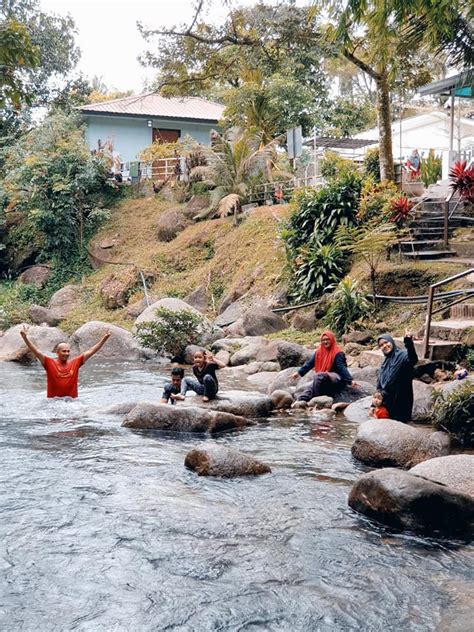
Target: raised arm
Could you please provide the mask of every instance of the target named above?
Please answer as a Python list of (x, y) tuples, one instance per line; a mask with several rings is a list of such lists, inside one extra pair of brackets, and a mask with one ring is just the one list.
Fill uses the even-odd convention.
[(404, 344), (406, 348), (408, 357), (409, 364), (413, 367), (417, 364), (418, 360), (417, 352), (415, 348), (412, 334), (407, 332), (404, 338)]
[(45, 357), (43, 353), (29, 340), (28, 335), (28, 329), (27, 325), (23, 325), (23, 327), (20, 332), (20, 334), (24, 341), (27, 346), (44, 366), (44, 361)]
[(94, 354), (98, 352), (109, 338), (111, 335), (110, 331), (107, 329), (104, 335), (101, 340), (83, 354), (84, 358), (84, 362), (91, 358)]
[(224, 363), (218, 359), (212, 354), (208, 352), (206, 352), (206, 358), (208, 363), (213, 363), (217, 365), (219, 369), (225, 368), (226, 367), (225, 363)]

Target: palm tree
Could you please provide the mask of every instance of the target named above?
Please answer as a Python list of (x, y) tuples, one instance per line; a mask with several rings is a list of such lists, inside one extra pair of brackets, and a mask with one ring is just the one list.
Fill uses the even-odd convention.
[(380, 168), (382, 179), (394, 180), (392, 145), (390, 99), (390, 84), (393, 76), (394, 60), (399, 62), (407, 52), (423, 47), (444, 56), (448, 63), (469, 67), (474, 64), (473, 32), (470, 20), (474, 12), (472, 3), (462, 0), (453, 0), (449, 3), (432, 0), (347, 0), (338, 16), (336, 28), (330, 30), (331, 39), (339, 44), (342, 55), (374, 80), (376, 88), (376, 103), (379, 134)]
[[(208, 167), (198, 167), (198, 175), (207, 181), (214, 187), (211, 192), (210, 207), (195, 217), (195, 219), (202, 219), (217, 214), (224, 216), (234, 211), (235, 216), (249, 194), (251, 177), (264, 170), (267, 163), (274, 160), (276, 149), (279, 139), (275, 139), (262, 146), (260, 136), (233, 130), (223, 135), (215, 134), (214, 141), (207, 155)], [(190, 176), (194, 176), (192, 170)]]

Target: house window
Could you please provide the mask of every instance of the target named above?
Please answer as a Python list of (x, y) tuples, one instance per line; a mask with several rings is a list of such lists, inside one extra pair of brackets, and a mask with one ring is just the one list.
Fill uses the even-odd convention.
[(152, 133), (152, 141), (162, 144), (167, 143), (173, 143), (178, 141), (181, 135), (180, 130), (163, 129), (157, 128), (153, 128)]

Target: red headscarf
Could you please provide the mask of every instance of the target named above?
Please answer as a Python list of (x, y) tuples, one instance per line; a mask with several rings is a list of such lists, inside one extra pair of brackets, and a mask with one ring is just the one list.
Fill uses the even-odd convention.
[(321, 341), (324, 335), (329, 338), (331, 343), (328, 349), (321, 344), (316, 351), (315, 356), (315, 372), (327, 372), (331, 371), (336, 355), (343, 351), (337, 344), (334, 334), (330, 331), (324, 331), (321, 336)]

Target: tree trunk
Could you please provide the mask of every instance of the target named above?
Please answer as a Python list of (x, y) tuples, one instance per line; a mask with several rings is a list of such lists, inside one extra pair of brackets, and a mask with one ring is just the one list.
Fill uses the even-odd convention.
[(390, 95), (388, 81), (386, 75), (380, 75), (376, 80), (376, 85), (377, 99), (376, 103), (377, 113), (377, 120), (379, 132), (379, 149), (380, 171), (381, 180), (395, 181), (392, 144), (391, 118), (390, 105)]

